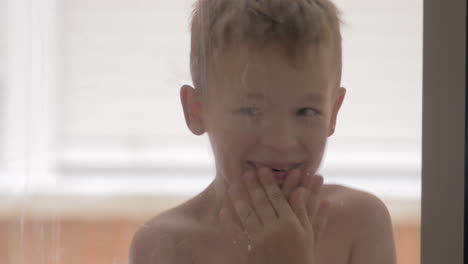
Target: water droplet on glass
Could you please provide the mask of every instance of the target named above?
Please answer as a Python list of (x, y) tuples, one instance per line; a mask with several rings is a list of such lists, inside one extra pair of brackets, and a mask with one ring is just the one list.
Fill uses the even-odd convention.
[(60, 244), (61, 246), (60, 239), (60, 228), (61, 228), (60, 224), (60, 220), (57, 216), (53, 221), (52, 228), (52, 248), (53, 252), (52, 253), (52, 257), (53, 263), (59, 263), (60, 257), (59, 252), (60, 254)]

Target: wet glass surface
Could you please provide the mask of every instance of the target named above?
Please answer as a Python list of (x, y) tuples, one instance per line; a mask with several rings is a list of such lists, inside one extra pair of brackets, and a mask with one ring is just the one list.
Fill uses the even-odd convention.
[(422, 1), (330, 1), (325, 0), (201, 1), (196, 9), (194, 0), (169, 2), (155, 1), (64, 0), (10, 1), (0, 3), (0, 90), (0, 259), (6, 263), (286, 263), (419, 263), (421, 111), (422, 33)]

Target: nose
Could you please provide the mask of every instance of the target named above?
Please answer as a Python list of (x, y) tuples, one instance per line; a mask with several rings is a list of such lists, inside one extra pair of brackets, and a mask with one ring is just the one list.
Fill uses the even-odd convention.
[(297, 131), (295, 130), (293, 125), (287, 120), (282, 120), (276, 119), (275, 121), (268, 125), (264, 127), (261, 138), (264, 146), (270, 149), (280, 153), (286, 153), (290, 152), (297, 147), (299, 143)]

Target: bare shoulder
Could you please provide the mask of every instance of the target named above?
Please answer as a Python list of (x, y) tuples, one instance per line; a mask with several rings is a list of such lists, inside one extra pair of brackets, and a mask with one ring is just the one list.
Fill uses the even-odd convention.
[(191, 219), (182, 217), (181, 215), (172, 211), (168, 211), (158, 215), (139, 227), (139, 229), (134, 234), (130, 248), (129, 264), (184, 264), (191, 263), (191, 257), (188, 248), (191, 238), (193, 223), (186, 223)]
[(347, 214), (352, 213), (356, 217), (362, 216), (366, 216), (367, 214), (372, 212), (384, 210), (388, 211), (386, 205), (380, 198), (373, 194), (368, 192), (341, 185), (328, 184), (324, 186), (323, 199), (330, 200), (336, 209), (340, 209), (342, 214), (343, 213)]
[(333, 203), (330, 212), (330, 216), (335, 225), (340, 225), (345, 228), (347, 234), (351, 240), (351, 245), (349, 263), (353, 264), (356, 263), (364, 264), (371, 263), (385, 263), (392, 264), (396, 263), (396, 256), (393, 233), (393, 227), (390, 214), (384, 202), (378, 197), (371, 193), (356, 189), (339, 185), (328, 185), (324, 190), (324, 195), (322, 199), (328, 199)]
[(345, 221), (341, 225), (346, 224), (353, 230), (359, 232), (360, 228), (363, 228), (371, 222), (385, 220), (390, 221), (390, 214), (384, 202), (377, 196), (371, 193), (345, 186), (332, 184), (330, 185), (324, 185), (323, 195), (322, 199), (328, 199), (331, 203), (330, 213), (332, 217), (336, 217), (338, 221)]

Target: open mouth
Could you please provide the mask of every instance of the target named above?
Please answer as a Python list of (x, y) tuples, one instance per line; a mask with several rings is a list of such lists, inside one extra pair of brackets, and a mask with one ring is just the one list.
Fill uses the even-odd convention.
[[(300, 166), (302, 164), (300, 163), (296, 163), (298, 164), (291, 165), (286, 167), (280, 168), (273, 167), (265, 165), (264, 166), (271, 168), (272, 172), (280, 187), (283, 185), (286, 179), (292, 170)], [(254, 168), (257, 169), (258, 167), (255, 162), (248, 161), (248, 164)]]
[(290, 168), (286, 169), (282, 169), (272, 168), (273, 171), (286, 171), (292, 169)]
[[(299, 167), (301, 165), (299, 164), (294, 164), (296, 165), (289, 166), (286, 168), (282, 168), (268, 167), (274, 172), (288, 172), (295, 168)], [(253, 167), (255, 168), (259, 168), (258, 167), (254, 162), (248, 161), (248, 164)]]

